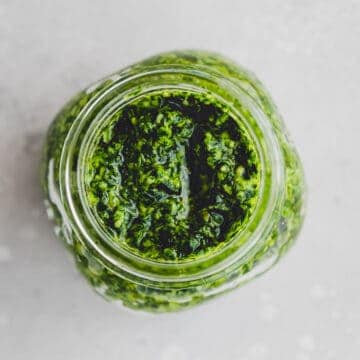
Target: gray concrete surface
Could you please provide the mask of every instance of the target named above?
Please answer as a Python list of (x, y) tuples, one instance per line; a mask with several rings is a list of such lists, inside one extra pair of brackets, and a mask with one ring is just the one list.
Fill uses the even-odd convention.
[[(0, 0), (0, 358), (15, 360), (111, 359), (202, 360), (332, 360), (357, 360), (360, 356), (360, 118), (360, 0), (253, 1), (187, 1), (167, 1)], [(73, 94), (86, 85), (113, 71), (156, 52), (174, 48), (202, 48), (222, 52), (255, 71), (270, 90), (283, 115), (304, 162), (309, 189), (309, 200), (306, 223), (295, 247), (277, 267), (260, 279), (230, 294), (204, 305), (182, 313), (154, 316), (126, 312), (105, 302), (91, 291), (74, 267), (71, 258), (54, 235), (45, 215), (38, 183), (39, 152), (44, 133), (56, 111)]]

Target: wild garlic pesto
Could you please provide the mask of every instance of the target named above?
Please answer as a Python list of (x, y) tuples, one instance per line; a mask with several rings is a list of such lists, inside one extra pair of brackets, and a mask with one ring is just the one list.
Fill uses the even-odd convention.
[(229, 108), (208, 94), (171, 90), (171, 91), (151, 93), (134, 101), (115, 113), (104, 127), (86, 163), (86, 188), (87, 198), (92, 209), (105, 231), (110, 232), (113, 241), (142, 256), (160, 260), (175, 260), (198, 256), (212, 250), (230, 239), (227, 234), (230, 229), (240, 229), (250, 216), (257, 202), (260, 166), (258, 156), (249, 136), (241, 125), (232, 118)]
[(78, 94), (59, 112), (49, 129), (44, 149), (42, 176), (48, 212), (55, 220), (55, 231), (66, 242), (74, 255), (80, 270), (99, 294), (112, 301), (120, 301), (128, 307), (150, 311), (171, 311), (194, 305), (243, 283), (270, 268), (290, 246), (298, 233), (303, 219), (304, 181), (301, 163), (273, 102), (261, 83), (250, 72), (219, 55), (201, 51), (181, 51), (160, 54), (126, 68), (94, 84)]

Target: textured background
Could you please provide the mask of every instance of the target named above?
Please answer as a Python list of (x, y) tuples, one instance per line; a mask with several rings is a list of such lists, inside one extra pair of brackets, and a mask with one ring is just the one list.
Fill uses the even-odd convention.
[[(65, 359), (244, 360), (332, 360), (357, 360), (360, 355), (360, 271), (359, 265), (360, 167), (359, 163), (360, 137), (360, 0), (255, 1), (220, 1), (168, 0), (160, 1), (0, 0), (0, 357), (4, 359), (61, 360)], [(303, 230), (296, 245), (284, 260), (266, 275), (243, 288), (202, 306), (177, 314), (154, 316), (124, 311), (105, 302), (93, 293), (78, 273), (63, 246), (55, 237), (45, 216), (38, 180), (39, 152), (45, 131), (55, 113), (64, 102), (82, 87), (115, 70), (157, 52), (174, 48), (202, 48), (221, 52), (255, 71), (271, 92), (283, 115), (304, 162), (309, 190), (308, 214)]]

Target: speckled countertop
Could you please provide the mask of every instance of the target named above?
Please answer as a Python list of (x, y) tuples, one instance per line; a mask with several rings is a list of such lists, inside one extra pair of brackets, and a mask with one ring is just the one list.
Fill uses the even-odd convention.
[[(112, 359), (153, 360), (332, 360), (357, 360), (360, 356), (360, 185), (360, 127), (359, 114), (360, 92), (360, 2), (355, 0), (269, 1), (173, 1), (140, 1), (0, 0), (0, 326), (0, 358), (15, 360)], [(219, 51), (252, 69), (264, 81), (278, 104), (304, 162), (309, 190), (308, 215), (297, 244), (278, 266), (261, 278), (241, 289), (197, 308), (176, 314), (153, 316), (125, 311), (109, 304), (93, 293), (78, 273), (62, 244), (55, 237), (45, 215), (38, 183), (39, 152), (45, 131), (56, 111), (70, 96), (89, 83), (126, 65), (157, 52), (175, 48), (201, 48)]]

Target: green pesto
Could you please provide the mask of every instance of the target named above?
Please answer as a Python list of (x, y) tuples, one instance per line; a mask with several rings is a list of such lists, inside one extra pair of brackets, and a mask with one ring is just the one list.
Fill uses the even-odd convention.
[(240, 229), (250, 216), (257, 201), (259, 178), (259, 160), (251, 140), (242, 127), (230, 116), (228, 108), (210, 95), (175, 90), (148, 94), (129, 104), (112, 116), (108, 125), (102, 129), (91, 156), (87, 159), (86, 180), (87, 198), (96, 217), (115, 242), (142, 256), (160, 260), (177, 260), (206, 253), (230, 239), (227, 235), (229, 229)]
[[(55, 230), (67, 243), (76, 260), (79, 269), (98, 292), (108, 300), (119, 301), (130, 308), (159, 312), (176, 310), (197, 304), (243, 283), (271, 267), (293, 243), (302, 223), (304, 203), (304, 179), (301, 163), (280, 116), (267, 91), (253, 74), (220, 55), (199, 51), (184, 51), (160, 54), (126, 68), (79, 93), (59, 112), (49, 129), (44, 148), (44, 159), (42, 165), (42, 178), (48, 212), (55, 220)], [(250, 110), (249, 102), (264, 116), (280, 148), (283, 182), (278, 202), (269, 220), (269, 229), (247, 255), (223, 270), (206, 275), (196, 276), (212, 265), (211, 258), (230, 246), (235, 243), (242, 249), (243, 243), (232, 240), (236, 235), (255, 232), (257, 223), (250, 222), (263, 207), (259, 184), (272, 169), (263, 169), (257, 146), (265, 140), (256, 128), (257, 116)], [(75, 221), (74, 208), (97, 245), (101, 243), (108, 252), (122, 259), (116, 249), (121, 249), (140, 258), (134, 266), (144, 270), (142, 260), (148, 259), (165, 266), (145, 269), (151, 276), (144, 277), (115, 266), (94, 249)], [(92, 123), (96, 123), (98, 116), (103, 124), (94, 133), (88, 152), (81, 153), (82, 141)], [(126, 103), (105, 116), (102, 112), (106, 106), (117, 99)], [(84, 206), (75, 181), (79, 174), (78, 163), (83, 171), (80, 181), (84, 186)], [(110, 243), (106, 245), (93, 228), (94, 223), (99, 224)], [(231, 87), (241, 90), (247, 100), (229, 93)], [(182, 268), (182, 263), (190, 264), (202, 261), (201, 266)], [(65, 170), (68, 158), (72, 160), (67, 179)], [(178, 281), (168, 280), (167, 273), (178, 276)], [(209, 81), (196, 75), (199, 71), (207, 74)], [(69, 148), (73, 136), (77, 139), (76, 146)], [(186, 89), (180, 84), (190, 85), (198, 91)], [(147, 91), (150, 85), (163, 89)], [(68, 204), (69, 191), (73, 201), (72, 207)], [(152, 73), (167, 68), (166, 74)], [(249, 124), (253, 132), (251, 137), (245, 122)], [(265, 191), (270, 184), (264, 181)], [(66, 182), (72, 182), (67, 191)], [(216, 78), (220, 78), (221, 82), (212, 82)], [(139, 74), (146, 74), (143, 81)], [(190, 280), (184, 275), (193, 275)]]

